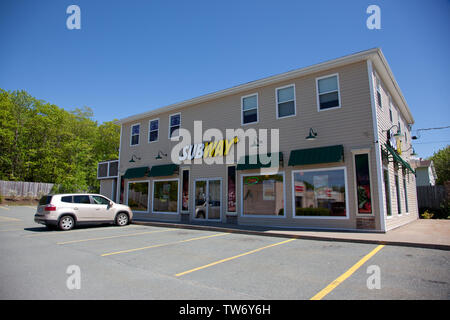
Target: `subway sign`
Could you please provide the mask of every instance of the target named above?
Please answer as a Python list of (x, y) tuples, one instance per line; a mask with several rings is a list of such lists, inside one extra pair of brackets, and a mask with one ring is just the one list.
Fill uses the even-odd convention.
[(217, 157), (229, 155), (228, 154), (232, 146), (240, 140), (236, 137), (235, 137), (231, 139), (225, 139), (217, 141), (201, 143), (197, 144), (187, 145), (183, 148), (179, 157), (179, 161), (191, 160), (195, 159)]

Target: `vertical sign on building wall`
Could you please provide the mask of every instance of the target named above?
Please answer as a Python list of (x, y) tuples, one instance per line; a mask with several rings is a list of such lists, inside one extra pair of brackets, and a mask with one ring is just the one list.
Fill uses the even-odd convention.
[(182, 211), (188, 211), (189, 201), (189, 170), (183, 170), (182, 179)]

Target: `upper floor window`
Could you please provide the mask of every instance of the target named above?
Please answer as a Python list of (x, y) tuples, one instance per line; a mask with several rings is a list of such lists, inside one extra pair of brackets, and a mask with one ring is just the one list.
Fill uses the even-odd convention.
[(321, 77), (316, 79), (317, 90), (318, 94), (317, 101), (318, 99), (318, 107), (319, 111), (325, 110), (333, 108), (339, 108), (340, 106), (339, 80), (337, 74), (334, 75)]
[(159, 119), (149, 120), (149, 142), (154, 142), (158, 140), (159, 128)]
[(251, 95), (242, 97), (241, 99), (242, 109), (242, 124), (246, 124), (258, 122), (258, 96), (257, 94), (253, 94)]
[(290, 85), (280, 88), (276, 88), (277, 106), (277, 118), (281, 118), (290, 116), (294, 116), (296, 113), (295, 90), (295, 85)]
[(136, 124), (131, 127), (131, 139), (130, 144), (131, 146), (136, 145), (140, 144), (139, 143), (140, 128), (140, 124)]
[(381, 86), (381, 82), (379, 78), (377, 76), (376, 79), (376, 83), (377, 99), (378, 105), (381, 109), (382, 107), (382, 103)]
[(181, 123), (181, 114), (179, 113), (171, 115), (170, 114), (169, 121), (169, 139), (173, 137), (178, 137), (179, 135), (179, 131)]
[(392, 108), (392, 99), (389, 95), (389, 114), (390, 122), (393, 123), (393, 119)]

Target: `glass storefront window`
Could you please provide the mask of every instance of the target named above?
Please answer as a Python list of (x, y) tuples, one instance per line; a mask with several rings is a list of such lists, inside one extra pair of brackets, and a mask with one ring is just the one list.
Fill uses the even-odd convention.
[(128, 198), (127, 202), (129, 207), (134, 211), (138, 211), (147, 212), (148, 210), (148, 200), (149, 184), (146, 180), (145, 182), (128, 182)]
[(355, 158), (356, 180), (357, 186), (358, 214), (372, 214), (371, 199), (370, 181), (369, 164), (369, 160), (367, 152), (366, 154), (356, 154)]
[(183, 170), (182, 179), (182, 211), (188, 211), (189, 207), (189, 170)]
[(178, 180), (168, 180), (166, 181), (154, 181), (153, 186), (153, 212), (172, 213), (178, 213)]
[(248, 175), (242, 176), (242, 183), (243, 187), (242, 194), (243, 204), (243, 215), (251, 215), (284, 216), (284, 177), (281, 173), (275, 175)]
[(295, 216), (327, 216), (346, 217), (346, 176), (344, 168), (339, 169), (335, 169), (303, 171), (294, 171), (294, 189), (293, 191), (295, 199)]
[(228, 181), (228, 185), (227, 183), (228, 189), (227, 197), (228, 199), (227, 206), (227, 211), (230, 212), (236, 212), (236, 166), (229, 166), (227, 169)]

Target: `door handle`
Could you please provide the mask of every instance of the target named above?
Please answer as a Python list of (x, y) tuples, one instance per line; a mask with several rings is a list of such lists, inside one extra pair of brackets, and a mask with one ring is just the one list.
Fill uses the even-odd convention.
[(75, 207), (74, 210), (78, 210), (78, 207)]

